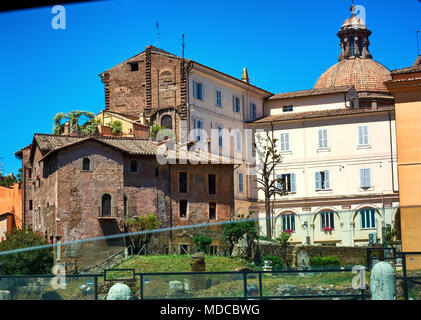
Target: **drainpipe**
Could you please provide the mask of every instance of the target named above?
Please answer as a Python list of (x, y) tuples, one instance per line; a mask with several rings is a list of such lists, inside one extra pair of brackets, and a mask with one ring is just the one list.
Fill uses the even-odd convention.
[(390, 153), (391, 160), (391, 164), (392, 182), (392, 191), (395, 192), (394, 174), (393, 167), (393, 152), (392, 135), (391, 118), (390, 111), (388, 111), (389, 123), (389, 131), (390, 149), (391, 155)]

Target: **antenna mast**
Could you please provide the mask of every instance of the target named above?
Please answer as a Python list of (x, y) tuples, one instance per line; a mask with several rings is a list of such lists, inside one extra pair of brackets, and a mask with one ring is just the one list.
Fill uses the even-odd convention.
[(157, 38), (157, 45), (159, 49), (160, 47), (160, 35), (161, 35), (159, 31), (159, 22), (156, 22)]
[(416, 30), (417, 42), (417, 56), (419, 56), (420, 55), (419, 50), (419, 30)]

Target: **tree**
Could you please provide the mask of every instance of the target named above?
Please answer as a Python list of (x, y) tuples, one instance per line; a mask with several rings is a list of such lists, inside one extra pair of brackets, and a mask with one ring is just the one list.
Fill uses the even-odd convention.
[(196, 235), (193, 239), (193, 242), (196, 246), (199, 252), (208, 253), (209, 246), (212, 242), (212, 238), (206, 236), (202, 234), (198, 234), (200, 235)]
[(159, 131), (165, 129), (165, 127), (157, 125), (153, 126), (152, 125), (151, 132), (151, 138), (154, 139), (155, 139)]
[[(7, 275), (16, 275), (51, 274), (54, 261), (54, 255), (51, 248), (45, 248), (41, 249), (36, 249), (22, 252), (0, 255), (0, 262), (2, 265), (0, 268), (0, 274)], [(0, 242), (0, 252), (45, 245), (49, 244), (45, 239), (36, 233), (25, 229), (16, 229), (11, 233), (7, 233), (4, 241)]]
[(117, 120), (116, 120), (111, 123), (111, 130), (112, 134), (117, 135), (122, 133), (123, 126), (122, 125), (121, 121)]
[(0, 181), (0, 186), (9, 187), (10, 187), (17, 183), (22, 183), (22, 170), (20, 167), (19, 172), (16, 176), (16, 177), (12, 174), (8, 175), (5, 179), (1, 180)]
[(239, 240), (246, 236), (247, 246), (247, 251), (246, 253), (247, 259), (250, 259), (254, 247), (254, 243), (258, 238), (258, 227), (255, 221), (251, 220), (245, 220), (237, 222), (232, 221), (233, 217), (231, 215), (231, 222), (224, 225), (223, 234), (222, 234), (224, 241), (228, 243), (230, 246), (229, 252), (231, 257), (235, 245), (238, 244)]
[(288, 243), (291, 237), (291, 236), (290, 232), (283, 231), (276, 239), (276, 242), (281, 246), (283, 254), (283, 260), (285, 264), (286, 266), (287, 264), (287, 251)]
[[(75, 133), (83, 135), (92, 134), (97, 133), (98, 129), (98, 122), (94, 118), (94, 114), (90, 112), (86, 111), (80, 111), (76, 110), (68, 113), (57, 113), (54, 118), (54, 123), (53, 134), (61, 134), (64, 129), (64, 122), (69, 121), (69, 133), (71, 134)], [(85, 124), (80, 126), (79, 122), (85, 120)]]
[[(255, 147), (257, 156), (259, 161), (256, 162), (256, 170), (258, 187), (257, 190), (264, 192), (265, 202), (266, 224), (267, 237), (271, 239), (272, 237), (272, 213), (271, 198), (277, 195), (282, 196), (286, 194), (286, 190), (285, 181), (275, 177), (275, 168), (282, 162), (280, 153), (278, 152), (277, 145), (277, 139), (270, 136), (268, 131), (264, 139), (260, 134), (256, 134), (256, 142)], [(282, 184), (283, 188), (278, 188), (278, 184)]]
[(153, 230), (158, 228), (161, 223), (156, 215), (150, 213), (145, 216), (141, 216), (132, 218), (127, 218), (125, 221), (125, 227), (127, 232), (134, 233), (129, 236), (133, 249), (134, 253), (139, 253), (143, 246), (149, 242), (151, 238), (152, 233), (141, 233), (139, 232)]

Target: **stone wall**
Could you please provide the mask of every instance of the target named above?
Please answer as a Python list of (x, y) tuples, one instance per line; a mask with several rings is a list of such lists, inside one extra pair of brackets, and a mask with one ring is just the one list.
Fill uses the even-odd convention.
[[(353, 266), (358, 264), (365, 265), (366, 261), (366, 247), (350, 247), (328, 246), (288, 246), (287, 251), (287, 258), (290, 265), (297, 265), (296, 258), (296, 253), (301, 250), (305, 251), (310, 260), (312, 257), (316, 257), (335, 256), (339, 257), (342, 266)], [(260, 244), (260, 250), (263, 258), (264, 255), (271, 254), (281, 257), (283, 257), (283, 252), (282, 248), (278, 245), (274, 244)]]

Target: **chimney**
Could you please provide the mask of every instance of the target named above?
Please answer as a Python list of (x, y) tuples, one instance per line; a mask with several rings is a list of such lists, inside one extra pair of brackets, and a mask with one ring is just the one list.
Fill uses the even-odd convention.
[(65, 121), (63, 135), (69, 135), (70, 131), (70, 123), (68, 120), (66, 123)]
[(249, 79), (248, 72), (246, 67), (244, 67), (243, 70), (242, 76), (241, 80), (247, 83), (249, 83)]

